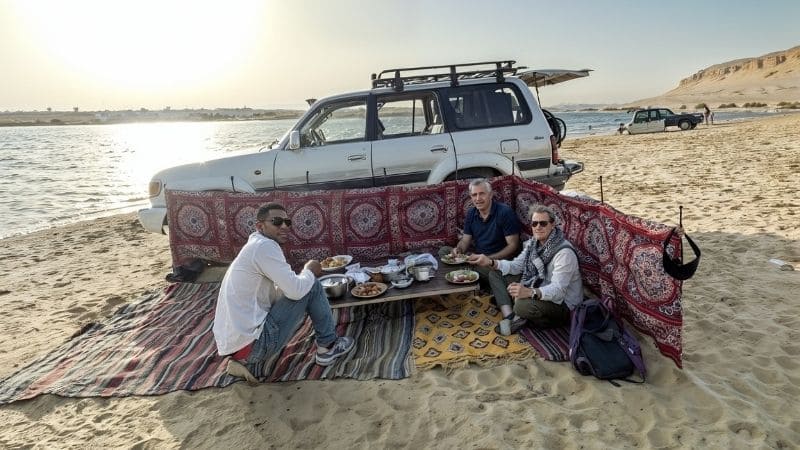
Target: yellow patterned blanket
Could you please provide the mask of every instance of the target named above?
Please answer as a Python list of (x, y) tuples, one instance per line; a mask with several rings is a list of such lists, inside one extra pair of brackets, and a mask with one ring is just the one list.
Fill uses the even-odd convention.
[(463, 367), (471, 363), (488, 365), (529, 358), (535, 354), (534, 350), (520, 333), (507, 337), (495, 333), (494, 329), (500, 319), (500, 310), (490, 302), (491, 296), (476, 296), (471, 293), (459, 293), (446, 296), (425, 297), (415, 301), (415, 331), (412, 345), (415, 365), (419, 369), (427, 369), (439, 366), (448, 369)]

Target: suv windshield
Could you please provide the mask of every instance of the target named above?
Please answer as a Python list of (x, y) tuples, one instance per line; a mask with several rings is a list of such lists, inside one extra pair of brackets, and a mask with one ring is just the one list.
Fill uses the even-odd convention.
[(303, 125), (300, 130), (301, 147), (318, 146), (334, 143), (365, 141), (366, 121), (366, 99), (332, 103), (321, 107)]
[(531, 114), (525, 103), (519, 101), (519, 96), (514, 86), (509, 84), (493, 84), (489, 85), (463, 86), (448, 89), (448, 98), (455, 125), (459, 129), (468, 129), (503, 126), (528, 123), (531, 119)]

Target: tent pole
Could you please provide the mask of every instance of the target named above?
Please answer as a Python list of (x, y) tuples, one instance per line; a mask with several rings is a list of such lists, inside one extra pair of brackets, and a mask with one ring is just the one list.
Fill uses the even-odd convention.
[(603, 182), (603, 179), (602, 174), (600, 177), (599, 175), (600, 190), (601, 200), (601, 204), (604, 204)]
[(680, 236), (681, 240), (680, 253), (680, 257), (681, 265), (683, 262), (683, 245), (682, 241), (683, 231), (682, 216), (683, 206), (679, 204), (679, 225), (681, 229), (681, 233)]

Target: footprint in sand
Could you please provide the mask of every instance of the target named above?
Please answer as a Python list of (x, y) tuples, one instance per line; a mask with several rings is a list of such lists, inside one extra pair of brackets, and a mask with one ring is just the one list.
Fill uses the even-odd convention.
[(78, 315), (86, 312), (87, 310), (88, 309), (79, 306), (65, 310), (72, 315)]
[(755, 425), (751, 423), (743, 422), (733, 422), (728, 425), (728, 427), (731, 431), (744, 437), (752, 439), (752, 438), (761, 439), (764, 437), (764, 432)]
[(787, 354), (791, 356), (797, 356), (800, 352), (800, 347), (795, 345), (784, 345), (786, 346), (781, 346), (781, 350), (782, 350)]

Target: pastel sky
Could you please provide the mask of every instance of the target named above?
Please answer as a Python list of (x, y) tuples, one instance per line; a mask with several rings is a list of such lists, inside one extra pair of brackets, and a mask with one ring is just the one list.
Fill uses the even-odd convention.
[(0, 110), (68, 110), (77, 105), (81, 110), (242, 107), (304, 107), (303, 99), (368, 88), (370, 74), (387, 68), (507, 59), (532, 68), (593, 69), (591, 77), (540, 90), (544, 106), (568, 103), (623, 103), (664, 93), (684, 78), (707, 66), (739, 58), (751, 57), (800, 45), (800, 0), (724, 1), (687, 0), (641, 1), (566, 0), (468, 1), (293, 0), (289, 1), (228, 0), (224, 1), (128, 0), (0, 0)]

